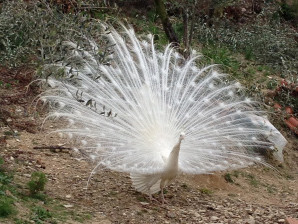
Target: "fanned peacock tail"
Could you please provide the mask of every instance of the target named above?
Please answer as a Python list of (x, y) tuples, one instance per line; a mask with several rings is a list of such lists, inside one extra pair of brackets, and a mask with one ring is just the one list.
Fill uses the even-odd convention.
[[(42, 94), (42, 99), (50, 104), (53, 109), (49, 117), (59, 117), (68, 120), (68, 126), (58, 131), (80, 139), (81, 143), (79, 147), (93, 159), (101, 165), (114, 170), (133, 173), (148, 174), (161, 172), (167, 159), (181, 132), (186, 132), (185, 140), (181, 146), (179, 158), (179, 169), (184, 172), (191, 173), (209, 173), (217, 170), (244, 167), (263, 160), (257, 154), (257, 149), (266, 149), (277, 150), (276, 157), (282, 161), (282, 148), (286, 145), (286, 140), (271, 124), (264, 116), (264, 113), (256, 108), (256, 103), (243, 96), (239, 82), (230, 82), (225, 74), (217, 72), (215, 66), (197, 67), (196, 62), (198, 55), (193, 54), (188, 60), (184, 60), (169, 44), (162, 53), (156, 50), (153, 42), (153, 38), (149, 36), (149, 41), (140, 41), (136, 36), (133, 29), (123, 26), (124, 35), (120, 35), (115, 29), (111, 28), (106, 36), (112, 45), (110, 59), (110, 64), (98, 63), (98, 46), (91, 40), (92, 50), (81, 49), (76, 43), (65, 41), (64, 46), (68, 53), (68, 57), (65, 61), (45, 66), (45, 70), (55, 69), (64, 72), (63, 78), (55, 78), (50, 76), (47, 81), (51, 87)], [(70, 65), (69, 61), (76, 62)]]

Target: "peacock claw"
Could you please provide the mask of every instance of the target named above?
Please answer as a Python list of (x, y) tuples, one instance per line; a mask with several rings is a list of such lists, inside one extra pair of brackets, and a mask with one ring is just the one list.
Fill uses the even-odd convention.
[(149, 197), (151, 204), (154, 200), (154, 202), (161, 203), (159, 201), (150, 195)]
[(164, 195), (162, 192), (161, 197), (161, 204), (164, 205), (169, 203), (165, 200)]

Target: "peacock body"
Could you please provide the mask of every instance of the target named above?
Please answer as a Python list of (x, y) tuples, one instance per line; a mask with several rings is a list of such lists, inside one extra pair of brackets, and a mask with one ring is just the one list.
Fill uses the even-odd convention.
[[(150, 195), (157, 192), (172, 181), (179, 171), (195, 174), (210, 173), (220, 170), (241, 168), (263, 160), (256, 150), (265, 149), (273, 150), (276, 158), (282, 161), (282, 150), (286, 143), (285, 139), (275, 127), (264, 117), (264, 113), (256, 108), (256, 102), (244, 97), (239, 82), (229, 82), (227, 76), (216, 71), (215, 66), (208, 66), (200, 68), (196, 65), (197, 54), (192, 54), (186, 62), (169, 44), (162, 53), (156, 50), (153, 42), (153, 38), (149, 36), (149, 41), (140, 41), (132, 29), (123, 26), (124, 34), (119, 34), (115, 29), (111, 28), (106, 36), (114, 46), (110, 65), (99, 64), (96, 57), (97, 45), (90, 41), (94, 49), (88, 51), (69, 41), (63, 42), (69, 56), (65, 61), (46, 66), (45, 69), (54, 67), (64, 71), (64, 79), (50, 77), (47, 81), (51, 87), (42, 94), (42, 99), (51, 103), (52, 111), (48, 117), (60, 117), (67, 120), (69, 125), (58, 131), (80, 139), (79, 147), (100, 165), (117, 171), (130, 173), (135, 188), (139, 191)], [(69, 65), (68, 61), (79, 61), (79, 63)]]

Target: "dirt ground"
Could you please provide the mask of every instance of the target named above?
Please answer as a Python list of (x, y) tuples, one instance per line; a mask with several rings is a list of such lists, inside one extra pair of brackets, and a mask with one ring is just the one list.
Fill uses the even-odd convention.
[[(34, 100), (41, 90), (34, 84), (26, 88), (33, 78), (33, 70), (21, 68), (13, 71), (1, 69), (0, 81), (4, 84), (0, 87), (0, 125), (1, 130), (0, 141), (0, 154), (4, 159), (9, 169), (16, 170), (15, 179), (22, 183), (26, 183), (30, 178), (30, 174), (36, 170), (44, 172), (49, 180), (46, 186), (46, 195), (62, 203), (69, 210), (91, 214), (91, 218), (82, 222), (85, 223), (103, 224), (108, 223), (245, 223), (284, 223), (286, 217), (298, 218), (298, 161), (297, 136), (292, 135), (285, 127), (282, 131), (289, 142), (284, 150), (285, 163), (276, 167), (277, 171), (260, 165), (236, 171), (230, 171), (206, 175), (191, 175), (181, 174), (171, 186), (167, 187), (165, 196), (168, 204), (163, 206), (157, 202), (150, 203), (147, 197), (135, 191), (131, 185), (129, 174), (99, 169), (91, 178), (87, 189), (87, 181), (95, 164), (72, 150), (33, 149), (34, 147), (49, 146), (56, 146), (71, 147), (71, 140), (49, 133), (61, 125), (58, 121), (47, 121), (41, 129), (47, 110), (39, 104), (35, 108)], [(229, 182), (224, 178), (229, 173), (232, 178), (233, 182)], [(3, 134), (18, 130), (17, 136)], [(78, 223), (70, 217), (67, 223)]]

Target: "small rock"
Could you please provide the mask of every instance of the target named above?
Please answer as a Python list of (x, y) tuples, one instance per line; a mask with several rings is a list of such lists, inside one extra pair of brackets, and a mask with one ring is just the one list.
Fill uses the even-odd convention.
[(252, 215), (253, 213), (252, 209), (248, 208), (250, 209), (246, 209), (247, 214)]
[(251, 215), (248, 220), (247, 218), (245, 221), (245, 224), (255, 224), (255, 221), (253, 217)]
[(210, 220), (212, 221), (216, 221), (220, 219), (216, 216), (211, 216)]
[(62, 205), (66, 208), (71, 208), (75, 206), (71, 204), (65, 204), (67, 205)]
[(103, 220), (99, 221), (91, 222), (91, 224), (111, 224), (112, 222), (108, 220)]
[(69, 199), (69, 198), (73, 197), (70, 195), (66, 195), (65, 197)]
[(167, 214), (167, 217), (171, 218), (175, 218), (176, 216), (177, 215), (173, 212), (169, 211)]
[(285, 219), (280, 219), (279, 218), (278, 223), (285, 223)]
[(193, 213), (196, 218), (199, 218), (201, 215), (197, 212), (195, 212)]
[(147, 202), (140, 202), (141, 205), (146, 206), (144, 205), (149, 205), (149, 203)]

